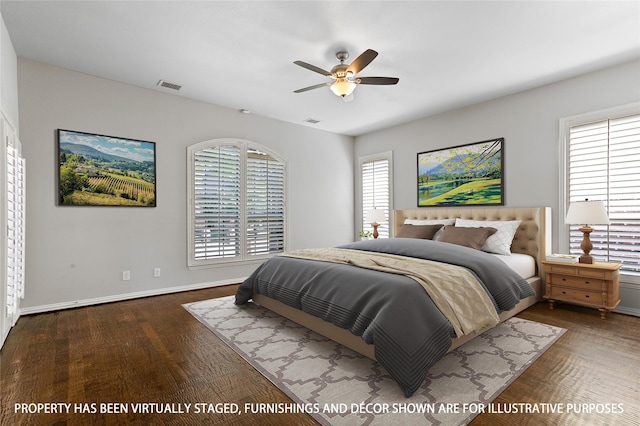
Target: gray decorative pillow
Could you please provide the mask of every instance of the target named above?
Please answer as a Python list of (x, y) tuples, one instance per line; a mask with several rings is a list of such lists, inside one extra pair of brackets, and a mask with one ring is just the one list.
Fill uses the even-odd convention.
[(496, 228), (486, 227), (469, 227), (445, 226), (444, 230), (440, 238), (440, 242), (446, 242), (480, 250), (490, 236), (497, 232)]
[[(450, 225), (455, 225), (455, 219), (405, 219), (404, 224), (419, 225), (429, 225), (442, 224), (443, 226)], [(434, 236), (432, 239), (434, 240), (438, 240), (443, 231), (442, 227)]]
[(409, 238), (428, 239), (432, 239), (438, 230), (445, 225), (440, 224), (428, 225), (419, 225), (403, 224), (399, 231), (395, 236), (397, 238)]

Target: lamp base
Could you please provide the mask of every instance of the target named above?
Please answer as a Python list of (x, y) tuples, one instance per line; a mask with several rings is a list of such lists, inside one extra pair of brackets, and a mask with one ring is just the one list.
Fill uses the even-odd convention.
[(594, 258), (590, 255), (583, 255), (579, 257), (579, 263), (588, 264), (593, 264), (594, 262)]
[(581, 232), (583, 232), (583, 240), (581, 243), (580, 247), (583, 251), (583, 255), (579, 259), (579, 263), (591, 264), (595, 263), (593, 257), (589, 254), (593, 247), (593, 245), (590, 240), (590, 234), (593, 230), (593, 228), (586, 225), (578, 229)]
[(378, 230), (378, 228), (379, 224), (374, 222), (373, 224), (372, 222), (372, 226), (374, 230), (373, 233), (373, 238), (376, 239), (377, 239), (379, 235)]

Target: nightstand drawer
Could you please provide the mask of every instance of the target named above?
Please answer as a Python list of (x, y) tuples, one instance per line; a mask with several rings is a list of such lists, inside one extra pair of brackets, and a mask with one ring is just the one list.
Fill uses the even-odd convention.
[(554, 274), (575, 275), (579, 274), (578, 273), (578, 269), (575, 265), (555, 264), (550, 264), (546, 265), (546, 271)]
[(603, 279), (607, 278), (607, 274), (610, 274), (611, 272), (606, 270), (598, 269), (578, 269), (577, 271), (577, 275), (587, 277), (598, 278)]
[(591, 291), (601, 292), (604, 281), (600, 279), (585, 278), (577, 276), (555, 275), (551, 275), (551, 284), (555, 286), (562, 286), (577, 289)]
[(553, 274), (588, 277), (591, 278), (597, 278), (605, 280), (610, 280), (613, 275), (617, 273), (617, 269), (613, 269), (607, 266), (611, 264), (600, 263), (596, 263), (587, 265), (581, 264), (567, 264), (547, 263), (545, 267), (546, 271)]
[(543, 261), (545, 273), (546, 285), (544, 298), (548, 300), (550, 309), (553, 309), (555, 300), (577, 303), (598, 308), (602, 319), (606, 318), (606, 313), (614, 309), (620, 303), (619, 290), (619, 270), (622, 265), (621, 263), (601, 262), (596, 262), (592, 264), (584, 264), (580, 263), (568, 264), (559, 262)]
[(598, 305), (602, 304), (602, 297), (601, 293), (595, 292), (583, 291), (576, 289), (557, 287), (553, 287), (551, 290), (551, 298), (559, 300), (571, 301), (593, 305)]

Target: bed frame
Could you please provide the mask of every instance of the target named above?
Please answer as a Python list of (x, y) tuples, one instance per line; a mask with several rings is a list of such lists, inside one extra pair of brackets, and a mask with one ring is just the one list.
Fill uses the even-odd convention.
[[(504, 221), (513, 220), (518, 220), (522, 221), (514, 237), (511, 249), (513, 253), (523, 253), (533, 256), (536, 260), (536, 276), (527, 280), (535, 290), (536, 294), (520, 301), (512, 310), (501, 313), (499, 317), (501, 322), (515, 315), (541, 300), (544, 294), (544, 276), (542, 262), (551, 250), (551, 209), (547, 207), (521, 208), (494, 207), (486, 208), (471, 208), (467, 207), (451, 208), (428, 208), (409, 210), (395, 210), (392, 215), (391, 222), (393, 224), (392, 235), (396, 233), (406, 219), (437, 219), (458, 218), (474, 220)], [(283, 303), (259, 294), (254, 294), (253, 298), (254, 302), (316, 332), (337, 342), (363, 355), (375, 360), (373, 345), (366, 344), (359, 336), (354, 335), (349, 331), (338, 327), (328, 322), (291, 307)], [(483, 329), (476, 333), (453, 339), (450, 351), (460, 346), (487, 329)]]

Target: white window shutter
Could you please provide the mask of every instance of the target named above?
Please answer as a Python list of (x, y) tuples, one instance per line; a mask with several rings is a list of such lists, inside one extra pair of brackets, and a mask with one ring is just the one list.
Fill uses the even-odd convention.
[(194, 260), (200, 260), (230, 258), (238, 256), (240, 252), (240, 224), (239, 220), (240, 210), (240, 147), (231, 145), (223, 145), (213, 148), (208, 148), (195, 152), (193, 181), (194, 187)]
[(25, 166), (24, 160), (13, 146), (7, 146), (7, 299), (6, 303), (8, 315), (16, 315), (20, 300), (24, 295), (24, 259), (25, 253), (24, 249), (25, 237)]
[(367, 211), (373, 209), (379, 209), (384, 211), (386, 216), (385, 222), (380, 224), (378, 228), (379, 238), (388, 238), (390, 235), (390, 228), (389, 224), (391, 207), (391, 163), (390, 152), (383, 155), (361, 159), (361, 185), (362, 221), (364, 230), (372, 230), (371, 224), (366, 222)]
[[(568, 201), (601, 200), (605, 202), (610, 220), (609, 225), (603, 226), (593, 225), (595, 231), (591, 233), (590, 237), (594, 247), (591, 254), (599, 260), (624, 263), (621, 272), (630, 275), (640, 277), (640, 245), (638, 241), (640, 234), (640, 113), (570, 126), (569, 134), (568, 159)], [(571, 226), (569, 239), (570, 253), (581, 254), (580, 243), (584, 235), (577, 230), (580, 226)]]
[(189, 241), (190, 249), (189, 266), (202, 266), (221, 262), (249, 260), (254, 258), (268, 256), (285, 250), (285, 163), (267, 150), (246, 141), (227, 139), (203, 142), (189, 148), (189, 172), (191, 200), (189, 204)]
[(247, 152), (247, 158), (246, 189), (247, 255), (251, 256), (282, 252), (284, 248), (284, 213), (285, 209), (284, 188), (284, 164), (265, 153), (250, 148)]

